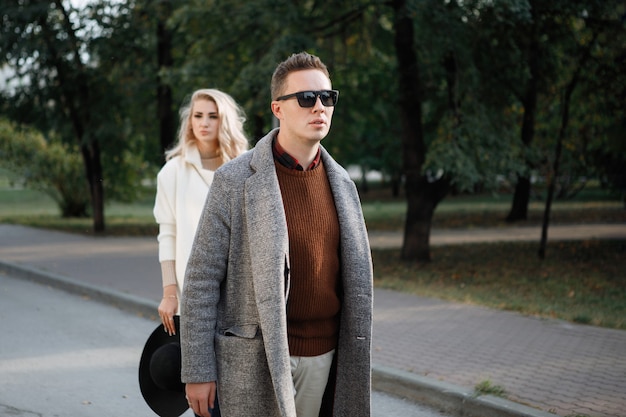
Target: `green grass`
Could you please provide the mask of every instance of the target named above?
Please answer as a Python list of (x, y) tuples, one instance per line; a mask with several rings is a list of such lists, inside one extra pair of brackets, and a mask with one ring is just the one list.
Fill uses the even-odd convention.
[[(510, 227), (505, 220), (511, 205), (511, 195), (501, 195), (481, 194), (473, 195), (447, 196), (437, 207), (433, 219), (433, 228)], [(621, 201), (604, 190), (593, 188), (582, 192), (573, 199), (553, 202), (550, 220), (552, 224), (568, 224), (601, 222), (614, 223), (626, 223), (626, 211)], [(362, 196), (363, 210), (369, 230), (403, 230), (408, 203), (402, 198), (391, 198), (387, 190), (372, 190)], [(544, 201), (531, 201), (528, 208), (528, 219), (515, 225), (537, 225), (542, 223), (545, 206)]]
[(494, 385), (490, 380), (485, 380), (475, 385), (474, 390), (474, 396), (487, 395), (492, 395), (505, 398), (506, 396), (506, 390), (502, 387), (498, 385)]
[(59, 212), (52, 199), (38, 192), (30, 190), (25, 190), (9, 188), (0, 188), (0, 218), (7, 218), (25, 216), (52, 215), (58, 216)]
[(546, 259), (540, 260), (537, 255), (538, 242), (451, 245), (432, 247), (433, 262), (424, 264), (400, 261), (400, 250), (373, 250), (375, 286), (433, 298), (479, 305), (513, 311), (532, 316), (563, 319), (568, 321), (626, 330), (626, 240), (600, 241), (599, 240), (557, 242), (549, 244)]
[[(435, 246), (431, 248), (433, 261), (427, 264), (401, 262), (399, 250), (373, 250), (375, 286), (446, 300), (473, 304), (514, 311), (528, 315), (561, 319), (575, 322), (626, 330), (626, 241), (577, 241), (571, 242), (549, 242), (546, 259), (540, 262), (537, 255), (538, 242)], [(0, 173), (0, 223), (11, 223), (87, 234), (92, 233), (92, 219), (62, 219), (53, 201), (48, 197), (35, 191), (13, 188)], [(433, 228), (502, 227), (510, 204), (510, 196), (479, 195), (475, 196), (452, 196), (443, 201), (436, 211)], [(565, 224), (603, 222), (626, 223), (626, 213), (621, 202), (599, 190), (591, 190), (574, 200), (555, 203), (551, 222)], [(152, 214), (154, 193), (149, 197), (132, 204), (114, 203), (106, 206), (106, 234), (156, 236), (158, 230)], [(362, 196), (365, 218), (370, 230), (402, 230), (406, 211), (406, 202), (373, 192)], [(540, 224), (543, 208), (542, 203), (534, 202), (530, 205), (529, 218), (523, 225)]]
[[(12, 186), (0, 170), (0, 223), (19, 224), (35, 227), (40, 227), (72, 232), (88, 234), (92, 233), (92, 218), (60, 218), (60, 212), (52, 198), (40, 192)], [(154, 203), (153, 192), (151, 196), (130, 204), (119, 203), (115, 202), (106, 205), (105, 210), (106, 235), (147, 235), (156, 236), (158, 228), (155, 223), (152, 211)]]

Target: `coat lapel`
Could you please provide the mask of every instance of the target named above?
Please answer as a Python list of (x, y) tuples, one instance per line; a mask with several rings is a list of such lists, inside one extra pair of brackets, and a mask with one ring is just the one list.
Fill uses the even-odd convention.
[[(341, 234), (341, 245), (349, 245), (352, 247), (368, 240), (363, 238), (363, 234), (364, 228), (354, 227), (361, 218), (361, 207), (358, 198), (354, 199), (355, 193), (354, 184), (350, 178), (346, 176), (345, 171), (334, 161), (322, 146), (322, 157), (327, 173), (335, 204), (337, 211)], [(358, 249), (369, 251), (369, 248), (360, 248)], [(342, 254), (347, 254), (342, 249)]]
[(249, 236), (251, 261), (256, 303), (269, 366), (276, 394), (279, 399), (279, 405), (286, 415), (292, 414), (286, 410), (294, 408), (287, 336), (286, 303), (288, 280), (288, 234), (281, 193), (276, 174), (271, 147), (272, 132), (256, 145), (254, 155), (251, 161), (251, 168), (256, 172), (246, 180), (245, 200), (246, 222)]

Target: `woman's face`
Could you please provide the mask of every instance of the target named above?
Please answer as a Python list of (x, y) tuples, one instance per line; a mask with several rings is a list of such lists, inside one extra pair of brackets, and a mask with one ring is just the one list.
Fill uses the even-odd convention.
[(212, 101), (207, 99), (197, 99), (194, 103), (191, 110), (191, 120), (192, 130), (195, 137), (199, 142), (206, 144), (213, 141), (217, 141), (220, 125), (220, 121), (216, 104)]

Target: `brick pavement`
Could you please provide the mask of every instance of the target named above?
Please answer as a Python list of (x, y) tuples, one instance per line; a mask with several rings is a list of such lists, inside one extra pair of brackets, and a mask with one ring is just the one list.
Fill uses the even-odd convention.
[[(414, 374), (435, 381), (442, 381), (471, 390), (477, 383), (488, 380), (506, 390), (508, 400), (562, 416), (586, 415), (596, 417), (626, 417), (626, 332), (523, 316), (518, 314), (469, 305), (446, 302), (384, 290), (375, 290), (373, 357), (374, 363)], [(0, 224), (0, 269), (23, 267), (67, 278), (73, 281), (156, 302), (160, 297), (160, 271), (157, 259), (156, 239), (90, 237)], [(538, 230), (512, 228), (496, 230), (461, 231), (461, 235), (446, 231), (433, 231), (433, 244), (486, 239), (490, 233), (492, 239), (534, 239)], [(626, 225), (612, 225), (605, 230), (601, 224), (574, 231), (552, 228), (550, 237), (567, 239), (591, 235), (600, 238), (626, 238)], [(372, 246), (397, 245), (399, 236), (386, 234), (371, 234)]]
[(374, 325), (373, 362), (469, 388), (485, 380), (506, 389), (508, 399), (563, 416), (584, 415), (603, 417), (626, 416), (626, 331), (613, 330), (523, 316), (518, 314), (469, 305), (451, 303), (383, 290), (376, 290)]

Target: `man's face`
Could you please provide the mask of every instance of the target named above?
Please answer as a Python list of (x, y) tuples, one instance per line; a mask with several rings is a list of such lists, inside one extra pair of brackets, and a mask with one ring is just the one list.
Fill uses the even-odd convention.
[[(313, 141), (318, 143), (329, 133), (334, 107), (327, 107), (322, 104), (320, 98), (316, 98), (314, 107), (304, 108), (299, 105), (297, 97), (272, 102), (272, 110), (280, 122), (281, 136), (291, 141)], [(286, 80), (286, 87), (281, 95), (287, 95), (303, 91), (331, 90), (332, 86), (330, 81), (322, 71), (316, 70), (303, 70), (290, 73)]]

